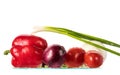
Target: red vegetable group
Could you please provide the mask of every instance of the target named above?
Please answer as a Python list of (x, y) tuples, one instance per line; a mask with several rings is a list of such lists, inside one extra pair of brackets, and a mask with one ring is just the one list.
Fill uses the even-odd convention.
[(54, 68), (59, 68), (63, 65), (64, 65), (69, 68), (72, 68), (81, 67), (83, 64), (90, 68), (96, 68), (102, 65), (103, 63), (103, 57), (99, 52), (92, 50), (91, 50), (87, 52), (86, 53), (84, 49), (78, 47), (74, 47), (69, 49), (67, 53), (65, 49), (63, 46), (56, 44), (49, 46), (47, 46), (47, 41), (44, 39), (40, 37), (32, 35), (21, 35), (17, 36), (13, 41), (12, 44), (12, 49), (11, 47), (10, 52), (12, 55), (12, 61), (11, 61), (13, 66), (16, 67), (22, 67), (35, 68), (43, 65), (43, 64), (49, 67)]

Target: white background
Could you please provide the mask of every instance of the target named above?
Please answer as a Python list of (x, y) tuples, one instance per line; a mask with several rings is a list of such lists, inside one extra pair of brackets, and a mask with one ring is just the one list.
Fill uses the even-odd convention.
[[(93, 35), (101, 37), (115, 42), (120, 43), (119, 24), (120, 26), (120, 4), (119, 0), (40, 0), (0, 0), (0, 75), (4, 75), (8, 74), (13, 75), (21, 75), (25, 74), (30, 75), (37, 74), (42, 75), (55, 74), (60, 75), (64, 74), (85, 75), (91, 74), (92, 75), (100, 75), (104, 74), (108, 75), (119, 74), (120, 66), (120, 57), (112, 54), (108, 52), (107, 58), (101, 68), (97, 69), (14, 69), (11, 64), (11, 55), (5, 56), (3, 54), (4, 50), (12, 48), (11, 47), (11, 43), (12, 41), (17, 35), (22, 34), (29, 34), (32, 32), (32, 28), (37, 25), (40, 26), (46, 26), (44, 25), (63, 27), (71, 29), (76, 31)], [(40, 33), (39, 36), (43, 37), (47, 40), (48, 40), (49, 45), (56, 43), (60, 44), (65, 46), (66, 48), (67, 49), (74, 46), (81, 46), (81, 42), (78, 41), (73, 39), (66, 36), (56, 34), (52, 33)], [(114, 49), (115, 49), (120, 52), (118, 48), (108, 47)]]

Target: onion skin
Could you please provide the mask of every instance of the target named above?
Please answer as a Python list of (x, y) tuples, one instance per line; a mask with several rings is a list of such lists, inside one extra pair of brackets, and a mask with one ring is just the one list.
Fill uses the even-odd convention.
[(66, 51), (63, 46), (59, 45), (53, 45), (51, 46), (50, 46), (44, 50), (42, 60), (44, 64), (49, 65), (47, 66), (53, 68), (57, 68), (61, 67), (61, 66), (64, 62), (65, 58), (64, 60), (64, 56), (66, 52)]

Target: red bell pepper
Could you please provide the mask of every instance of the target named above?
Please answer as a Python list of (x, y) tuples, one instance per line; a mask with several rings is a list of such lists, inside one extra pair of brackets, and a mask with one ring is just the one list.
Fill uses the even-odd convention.
[(12, 48), (10, 49), (10, 53), (11, 53), (13, 57), (12, 56), (12, 61), (11, 61), (13, 66), (16, 67), (30, 67), (32, 68), (40, 66), (42, 62), (42, 58), (43, 50), (47, 47), (47, 43), (46, 40), (40, 37), (32, 35), (19, 35), (21, 36), (18, 36), (13, 40), (12, 44)]

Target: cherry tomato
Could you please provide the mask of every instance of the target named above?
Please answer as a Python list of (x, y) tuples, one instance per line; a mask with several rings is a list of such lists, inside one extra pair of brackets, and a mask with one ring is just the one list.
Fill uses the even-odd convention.
[(81, 66), (84, 62), (84, 56), (85, 52), (82, 48), (78, 48), (77, 47), (73, 48), (69, 49), (70, 50), (66, 53), (65, 58), (65, 65), (68, 65), (66, 66), (70, 68), (77, 67)]
[(88, 51), (85, 55), (84, 59), (84, 63), (90, 68), (96, 68), (102, 65), (103, 63), (103, 56), (99, 53), (96, 51), (91, 50), (93, 51)]

